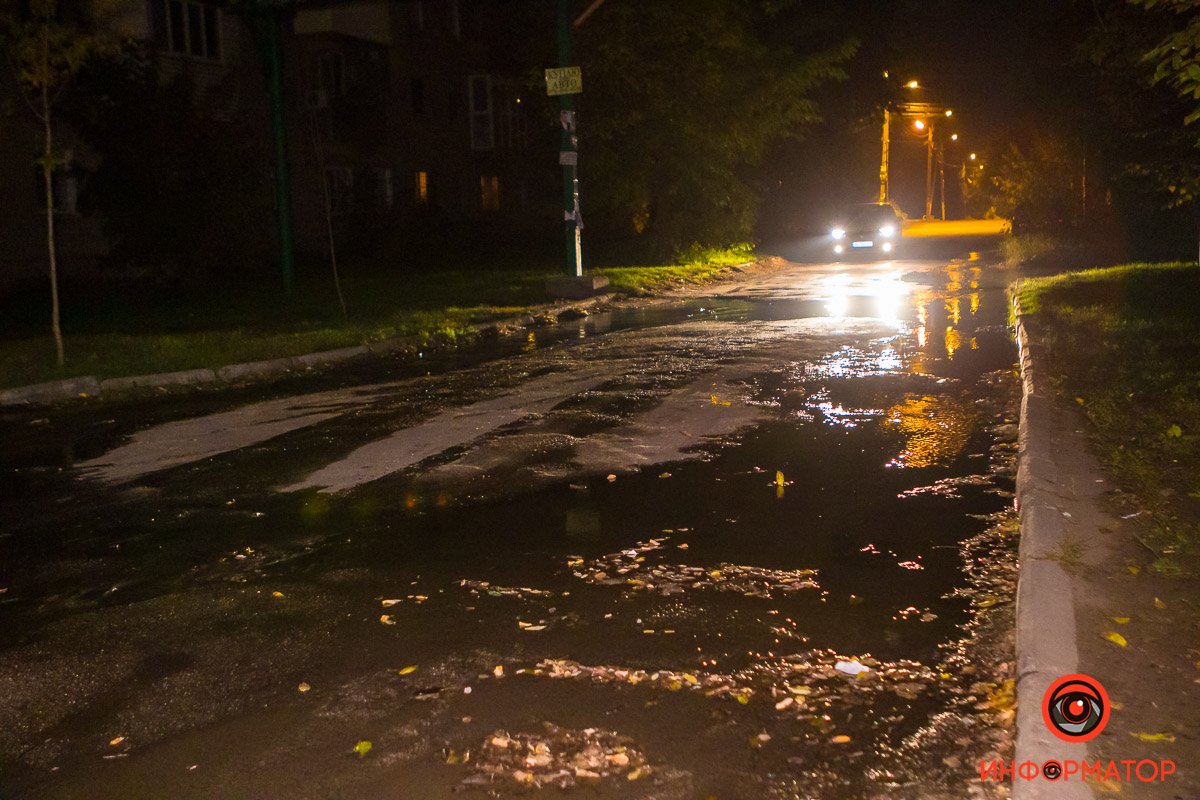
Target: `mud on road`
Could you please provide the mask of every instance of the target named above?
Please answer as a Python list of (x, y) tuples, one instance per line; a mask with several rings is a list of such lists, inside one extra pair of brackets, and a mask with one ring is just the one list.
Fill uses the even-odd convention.
[(563, 789), (605, 797), (959, 797), (1000, 791), (978, 784), (977, 759), (1009, 746), (1013, 529), (1008, 519), (1015, 417), (1004, 276), (981, 260), (797, 267), (715, 292), (532, 331), (472, 361), (370, 369), (314, 392), (175, 402), (142, 417), (104, 409), (6, 417), (0, 569), (0, 722), (0, 792), (12, 797), (503, 797)]

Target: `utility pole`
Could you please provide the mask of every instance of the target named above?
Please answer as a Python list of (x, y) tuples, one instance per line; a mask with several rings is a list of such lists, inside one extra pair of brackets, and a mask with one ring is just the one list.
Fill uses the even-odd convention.
[(593, 275), (585, 276), (582, 268), (581, 235), (582, 226), (580, 211), (578, 171), (578, 135), (575, 96), (582, 92), (582, 79), (580, 67), (572, 64), (573, 56), (571, 29), (582, 24), (605, 0), (594, 0), (580, 16), (572, 21), (571, 12), (574, 0), (557, 0), (556, 30), (559, 67), (546, 70), (547, 94), (559, 97), (561, 133), (558, 161), (562, 168), (563, 213), (565, 241), (565, 274), (546, 279), (546, 289), (552, 296), (562, 298), (582, 298), (592, 296), (609, 284), (608, 277)]
[(890, 121), (891, 113), (890, 106), (885, 106), (882, 133), (880, 180), (879, 203), (887, 203), (890, 198), (889, 176), (890, 140)]
[(294, 236), (292, 222), (292, 202), (284, 116), (283, 61), (281, 35), (284, 13), (277, 4), (264, 4), (250, 13), (258, 33), (257, 37), (265, 75), (269, 106), (269, 115), (274, 161), (274, 183), (276, 206), (276, 232), (279, 265), (286, 294), (291, 295), (294, 291)]
[[(578, 140), (574, 93), (559, 94), (560, 106), (561, 134), (559, 160), (563, 170), (563, 188), (565, 243), (565, 271), (568, 276), (580, 279), (583, 275), (582, 264), (578, 174)], [(573, 58), (571, 32), (572, 21), (571, 10), (571, 0), (557, 0), (557, 43), (559, 68), (571, 67)]]
[(933, 189), (933, 169), (934, 147), (934, 124), (931, 122), (927, 124), (927, 137), (926, 135), (927, 153), (926, 195), (925, 202), (924, 219), (931, 219), (932, 215)]
[(945, 172), (945, 161), (944, 146), (938, 150), (938, 160), (940, 180), (940, 194), (941, 218), (944, 222), (946, 218)]

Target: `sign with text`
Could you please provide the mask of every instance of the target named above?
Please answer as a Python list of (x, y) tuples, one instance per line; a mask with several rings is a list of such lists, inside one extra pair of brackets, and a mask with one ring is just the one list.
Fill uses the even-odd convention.
[(577, 94), (582, 93), (582, 80), (580, 66), (545, 69), (545, 77), (547, 88), (547, 94), (551, 96)]

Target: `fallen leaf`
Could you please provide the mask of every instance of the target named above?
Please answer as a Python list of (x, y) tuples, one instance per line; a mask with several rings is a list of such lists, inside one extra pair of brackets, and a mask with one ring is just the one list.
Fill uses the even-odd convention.
[(851, 736), (842, 734), (832, 737), (831, 743), (839, 744), (843, 744), (851, 742)]
[(1174, 743), (1176, 740), (1176, 736), (1171, 734), (1160, 733), (1131, 732), (1130, 735), (1144, 742), (1161, 742)]
[(502, 665), (497, 665), (493, 670), (494, 676), (498, 678), (503, 676), (504, 672), (504, 669)]
[(1169, 438), (1178, 438), (1182, 437), (1182, 428), (1177, 424), (1172, 424), (1167, 428), (1166, 435)]
[(365, 757), (367, 753), (371, 751), (372, 747), (372, 743), (368, 740), (359, 740), (354, 748), (354, 752), (356, 752), (360, 758)]
[(391, 616), (387, 614), (380, 615), (379, 621), (383, 624), (388, 625), (392, 625), (396, 624), (394, 620)]
[(608, 482), (615, 482), (617, 479), (617, 475), (615, 474), (608, 474), (607, 477)]
[(302, 693), (306, 693), (310, 691), (312, 687), (306, 682), (300, 682), (298, 686), (298, 691)]
[(1154, 597), (1154, 606), (1158, 609), (1164, 609), (1167, 607), (1164, 601), (1157, 597)]
[(777, 471), (775, 475), (775, 485), (781, 487), (785, 485), (785, 477), (783, 471)]
[(1115, 632), (1106, 632), (1103, 636), (1103, 638), (1116, 644), (1122, 647), (1126, 647), (1128, 643), (1124, 636)]
[(382, 599), (381, 602), (382, 607), (386, 607), (385, 608), (393, 606), (401, 602), (401, 599)]
[(1126, 567), (1130, 574), (1137, 576), (1140, 572), (1140, 567), (1135, 565), (1130, 565)]
[(116, 746), (120, 744), (125, 741), (125, 736), (117, 736), (109, 742), (109, 746)]
[(283, 598), (284, 594), (280, 591), (272, 591), (272, 596), (276, 598)]
[(1124, 625), (1129, 623), (1130, 619), (1129, 617), (1111, 617), (1112, 621), (1118, 624)]
[(399, 675), (406, 675), (411, 674), (417, 670), (417, 666), (413, 665), (409, 665), (402, 668), (398, 671)]

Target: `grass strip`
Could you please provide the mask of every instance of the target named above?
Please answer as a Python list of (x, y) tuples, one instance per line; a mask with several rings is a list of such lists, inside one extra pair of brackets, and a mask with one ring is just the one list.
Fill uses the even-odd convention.
[(1138, 263), (1076, 272), (1023, 281), (1017, 289), (1021, 306), (1035, 340), (1044, 345), (1049, 384), (1065, 401), (1078, 404), (1090, 422), (1092, 438), (1104, 463), (1135, 501), (1136, 511), (1150, 515), (1154, 535), (1147, 546), (1158, 555), (1153, 567), (1165, 572), (1179, 572), (1184, 553), (1195, 553), (1200, 524), (1200, 268), (1194, 263)]

